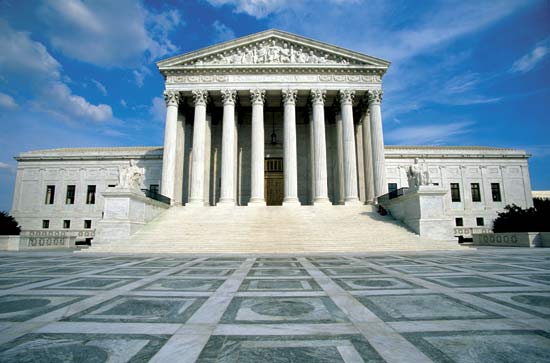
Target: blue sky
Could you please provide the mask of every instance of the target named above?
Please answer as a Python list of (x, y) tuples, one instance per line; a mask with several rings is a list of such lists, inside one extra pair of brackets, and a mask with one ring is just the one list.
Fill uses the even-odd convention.
[(0, 0), (0, 210), (10, 210), (17, 162), (12, 157), (26, 150), (61, 147), (162, 145), (164, 102), (162, 98), (163, 80), (153, 63), (157, 60), (270, 28), (281, 29), (389, 60), (393, 63), (384, 79), (383, 119), (386, 144), (475, 145), (521, 148), (531, 152), (530, 169), (533, 189), (550, 189), (550, 1), (500, 1), (324, 0), (180, 0), (166, 1), (94, 0)]

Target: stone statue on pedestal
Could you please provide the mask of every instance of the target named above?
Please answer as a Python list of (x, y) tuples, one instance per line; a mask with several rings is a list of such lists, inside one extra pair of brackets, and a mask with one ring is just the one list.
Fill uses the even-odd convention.
[(140, 190), (143, 184), (144, 176), (144, 169), (137, 166), (135, 160), (130, 160), (129, 166), (119, 168), (119, 179), (118, 188)]
[(407, 171), (407, 177), (410, 190), (411, 189), (416, 189), (420, 186), (431, 185), (431, 179), (427, 167), (424, 163), (420, 164), (418, 158), (416, 158), (413, 165), (410, 166)]

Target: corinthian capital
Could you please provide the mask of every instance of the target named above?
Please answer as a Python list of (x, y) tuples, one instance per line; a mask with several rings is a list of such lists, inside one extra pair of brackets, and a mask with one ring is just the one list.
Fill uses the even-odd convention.
[(206, 105), (208, 101), (208, 91), (204, 90), (193, 90), (192, 93), (194, 104), (195, 106), (202, 105)]
[(294, 104), (296, 103), (297, 95), (297, 90), (293, 89), (283, 89), (282, 91), (282, 95), (283, 103), (286, 104)]
[(178, 91), (171, 90), (167, 90), (165, 91), (164, 92), (164, 97), (166, 104), (166, 106), (177, 106), (179, 102), (180, 98), (180, 92)]
[(311, 100), (312, 104), (324, 104), (324, 103), (326, 96), (326, 90), (322, 89), (312, 89), (310, 93)]
[(355, 90), (347, 89), (342, 89), (344, 90), (340, 90), (338, 96), (341, 104), (352, 104), (355, 96)]
[(383, 94), (383, 91), (380, 89), (376, 89), (374, 90), (369, 90), (367, 94), (368, 94), (368, 100), (369, 104), (373, 103), (377, 103), (377, 104), (381, 103)]
[(227, 89), (223, 89), (222, 91), (221, 89), (221, 95), (223, 103), (223, 105), (234, 105), (236, 102), (237, 98), (237, 94), (236, 90)]
[(252, 103), (255, 104), (263, 104), (265, 101), (265, 95), (266, 91), (263, 89), (252, 89), (251, 91), (250, 89)]

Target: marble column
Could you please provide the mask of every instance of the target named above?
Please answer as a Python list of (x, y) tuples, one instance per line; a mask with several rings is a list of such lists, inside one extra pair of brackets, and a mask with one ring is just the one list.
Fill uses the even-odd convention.
[(264, 113), (265, 91), (266, 90), (258, 89), (251, 90), (252, 114), (252, 133), (251, 168), (251, 197), (248, 205), (266, 205), (264, 194), (264, 161), (265, 157), (264, 148)]
[(382, 90), (377, 89), (368, 91), (368, 97), (371, 128), (371, 137), (372, 155), (374, 188), (375, 198), (388, 192), (386, 180), (385, 155), (381, 111), (381, 103), (383, 92)]
[(315, 185), (314, 204), (325, 204), (330, 203), (328, 197), (327, 170), (326, 145), (325, 128), (324, 103), (327, 91), (319, 89), (315, 89), (311, 91), (311, 97), (313, 117), (314, 149), (314, 175)]
[(337, 161), (338, 199), (338, 204), (344, 204), (345, 187), (344, 186), (344, 168), (343, 145), (343, 133), (342, 116), (341, 112), (337, 111), (335, 115), (336, 133), (337, 155)]
[(299, 205), (297, 181), (297, 161), (296, 126), (296, 117), (295, 106), (297, 95), (297, 90), (286, 89), (282, 91), (282, 95), (284, 107), (284, 158), (284, 196), (283, 205)]
[(235, 205), (235, 185), (234, 187), (235, 178), (235, 106), (237, 95), (237, 91), (225, 89), (221, 93), (223, 104), (222, 147), (221, 174), (221, 194), (219, 204)]
[(165, 91), (164, 95), (167, 107), (166, 112), (166, 117), (163, 156), (161, 187), (161, 193), (172, 200), (172, 204), (174, 201), (175, 179), (176, 173), (176, 154), (177, 132), (178, 105), (180, 97), (179, 91)]
[(372, 147), (371, 128), (370, 115), (368, 107), (368, 100), (364, 100), (362, 104), (362, 121), (363, 125), (362, 129), (363, 135), (363, 155), (365, 175), (365, 204), (373, 204), (375, 199), (374, 186), (373, 172), (372, 155)]
[(339, 98), (341, 107), (342, 121), (343, 145), (344, 173), (344, 204), (347, 205), (359, 204), (357, 181), (357, 170), (355, 138), (353, 115), (353, 109), (352, 105), (355, 94), (355, 90), (339, 90)]
[[(186, 120), (185, 115), (181, 107), (179, 108), (178, 117), (176, 131), (176, 163), (175, 178), (174, 201), (173, 205), (181, 205), (183, 197), (183, 189), (184, 167), (185, 136), (185, 132)], [(182, 99), (180, 101), (180, 105), (184, 103)]]
[(205, 90), (193, 90), (192, 94), (195, 108), (194, 115), (193, 138), (192, 155), (191, 186), (191, 191), (189, 200), (189, 204), (204, 205), (204, 196), (205, 198), (204, 187), (205, 159), (206, 107), (208, 100), (208, 92)]

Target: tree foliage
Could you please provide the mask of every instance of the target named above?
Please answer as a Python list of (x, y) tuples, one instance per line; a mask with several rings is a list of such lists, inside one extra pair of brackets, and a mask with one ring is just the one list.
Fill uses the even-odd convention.
[(498, 217), (493, 221), (493, 232), (550, 232), (550, 199), (535, 198), (533, 207), (526, 209), (524, 209), (514, 204), (505, 206), (505, 212), (498, 213)]
[(19, 235), (21, 230), (21, 229), (18, 224), (14, 217), (13, 217), (6, 212), (0, 211), (0, 235)]

